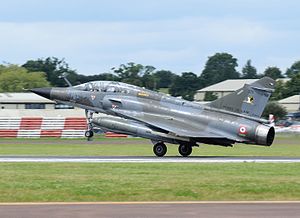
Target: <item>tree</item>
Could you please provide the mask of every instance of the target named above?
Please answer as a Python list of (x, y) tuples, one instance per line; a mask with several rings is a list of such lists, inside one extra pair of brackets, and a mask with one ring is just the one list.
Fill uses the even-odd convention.
[(141, 86), (146, 87), (144, 88), (154, 89), (156, 81), (153, 75), (155, 71), (155, 67), (151, 66), (144, 66), (141, 64), (136, 64), (132, 62), (125, 64), (121, 64), (118, 69), (113, 68), (113, 72), (119, 77), (120, 81), (134, 85)]
[(156, 79), (156, 89), (163, 88), (169, 88), (174, 80), (174, 79), (176, 76), (175, 74), (170, 71), (164, 70), (158, 70), (160, 71), (156, 71), (153, 75)]
[(30, 60), (21, 66), (25, 68), (29, 71), (34, 72), (45, 72), (47, 77), (47, 79), (51, 84), (53, 86), (67, 86), (67, 85), (64, 80), (59, 77), (63, 74), (66, 74), (68, 78), (72, 84), (77, 84), (80, 82), (77, 80), (78, 76), (75, 70), (70, 69), (68, 64), (66, 63), (64, 59), (59, 59), (55, 57), (49, 57), (45, 59)]
[(192, 101), (196, 92), (199, 88), (199, 84), (197, 75), (191, 72), (185, 72), (180, 76), (176, 76), (172, 85), (171, 86), (169, 91), (171, 95), (176, 96), (182, 96), (183, 99), (190, 100)]
[(271, 100), (279, 100), (284, 98), (287, 93), (286, 87), (284, 82), (282, 81), (277, 81), (276, 84), (275, 91), (272, 93)]
[(283, 76), (281, 70), (277, 67), (268, 67), (264, 72), (264, 76), (267, 76), (275, 80), (279, 78), (283, 78)]
[(235, 79), (239, 78), (239, 73), (238, 73), (235, 68), (239, 65), (237, 63), (237, 59), (232, 56), (231, 54), (225, 53), (216, 53), (216, 54), (208, 58), (208, 61), (207, 61), (204, 69), (200, 77), (202, 81), (202, 83), (206, 86), (207, 86), (223, 81), (227, 79)]
[(287, 76), (291, 78), (296, 75), (299, 74), (300, 74), (300, 61), (296, 61), (291, 67), (287, 69), (286, 74)]
[(140, 64), (136, 64), (131, 62), (126, 64), (121, 64), (118, 69), (113, 68), (113, 72), (119, 77), (121, 81), (129, 83), (135, 85), (139, 85), (141, 86), (142, 84), (140, 80), (141, 75), (142, 77), (142, 71), (143, 73), (144, 66)]
[(119, 77), (113, 74), (109, 73), (101, 73), (103, 74), (92, 75), (88, 75), (88, 76), (80, 74), (78, 74), (77, 81), (79, 81), (81, 84), (84, 83), (91, 81), (119, 81), (120, 79)]
[(251, 60), (248, 60), (242, 70), (242, 78), (247, 79), (254, 79), (258, 78), (257, 71), (255, 67), (251, 65)]
[(46, 87), (50, 85), (47, 81), (45, 75), (45, 73), (41, 72), (28, 72), (28, 70), (22, 67), (20, 67), (16, 65), (9, 65), (5, 67), (2, 66), (0, 69), (0, 91), (3, 92), (23, 92), (25, 88), (26, 89), (30, 89), (40, 87)]
[(207, 91), (209, 92), (206, 92), (203, 100), (206, 101), (213, 101), (217, 99), (218, 99), (218, 97), (215, 93), (214, 95), (214, 92), (213, 92)]
[(275, 118), (276, 119), (280, 119), (284, 117), (287, 113), (286, 109), (282, 106), (276, 102), (272, 101), (268, 103), (265, 108), (263, 112), (262, 117), (266, 118), (267, 120), (269, 116), (269, 114), (273, 114)]
[(152, 66), (146, 65), (148, 66), (144, 66), (143, 69), (141, 80), (143, 85), (144, 88), (145, 86), (145, 88), (153, 90), (156, 89), (156, 83), (157, 83), (156, 79), (153, 74), (154, 74), (156, 68)]
[(284, 98), (294, 95), (298, 95), (300, 92), (300, 72), (299, 74), (295, 74), (290, 80), (285, 83), (285, 88), (282, 95)]

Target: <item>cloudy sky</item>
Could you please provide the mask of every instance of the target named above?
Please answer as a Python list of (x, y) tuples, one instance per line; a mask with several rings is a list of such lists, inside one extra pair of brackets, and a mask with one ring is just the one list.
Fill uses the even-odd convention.
[(234, 55), (238, 60), (240, 70), (247, 60), (251, 59), (253, 64), (261, 72), (268, 66), (278, 66), (284, 71), (294, 62), (300, 59), (300, 2), (295, 0), (180, 0), (97, 0), (3, 0), (0, 7), (0, 62), (5, 63), (13, 63), (22, 64), (27, 60), (53, 56), (66, 59), (70, 67), (85, 75), (106, 72), (122, 63), (133, 62), (148, 65), (152, 65), (159, 69), (167, 69), (177, 73), (185, 71), (191, 71), (199, 75), (203, 68), (208, 57), (217, 52), (228, 52)]

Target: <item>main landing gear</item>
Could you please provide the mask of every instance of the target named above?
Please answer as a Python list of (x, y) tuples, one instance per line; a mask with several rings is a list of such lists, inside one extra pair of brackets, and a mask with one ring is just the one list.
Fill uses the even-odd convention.
[[(163, 157), (167, 152), (167, 146), (162, 142), (153, 142), (154, 146), (153, 145), (153, 150), (154, 154), (158, 157)], [(186, 144), (180, 144), (178, 148), (178, 152), (184, 157), (188, 157), (192, 152), (192, 145)], [(196, 145), (195, 145), (193, 146), (198, 146)]]
[(87, 129), (85, 133), (85, 137), (86, 137), (88, 141), (91, 141), (94, 134), (93, 129), (92, 121), (93, 117), (93, 112), (88, 110), (85, 110), (85, 112), (87, 123)]
[(162, 142), (158, 142), (160, 143), (156, 143), (153, 148), (153, 152), (154, 152), (156, 156), (161, 157), (163, 157), (167, 152), (167, 146)]
[(180, 144), (178, 148), (178, 152), (184, 157), (188, 157), (192, 152), (192, 146), (191, 146), (187, 144)]

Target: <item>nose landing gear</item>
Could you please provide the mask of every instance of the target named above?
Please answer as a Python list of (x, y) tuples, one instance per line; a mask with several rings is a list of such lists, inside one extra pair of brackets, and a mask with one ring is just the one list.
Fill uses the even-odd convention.
[(87, 130), (85, 133), (85, 137), (90, 138), (92, 138), (94, 134), (95, 133), (91, 130)]
[(94, 134), (93, 129), (92, 121), (93, 117), (93, 112), (88, 110), (85, 110), (85, 112), (87, 123), (87, 129), (85, 133), (85, 137), (86, 137), (88, 141), (92, 141), (92, 138)]

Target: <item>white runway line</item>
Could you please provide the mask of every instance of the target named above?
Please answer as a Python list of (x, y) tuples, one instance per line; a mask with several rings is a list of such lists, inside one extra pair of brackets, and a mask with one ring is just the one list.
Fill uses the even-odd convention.
[(59, 163), (254, 163), (252, 162), (259, 163), (300, 163), (300, 158), (274, 158), (270, 157), (262, 158), (231, 158), (227, 157), (221, 158), (223, 157), (211, 158), (207, 157), (191, 158), (183, 158), (179, 157), (169, 158), (170, 157), (162, 158), (158, 158), (154, 157), (152, 158), (146, 157), (148, 158), (138, 157), (137, 158), (131, 157), (116, 157), (112, 158), (106, 157), (89, 157), (91, 158), (81, 157), (83, 158), (78, 157), (74, 158), (70, 157), (62, 157), (64, 158), (56, 157), (0, 157), (0, 162), (24, 162)]

